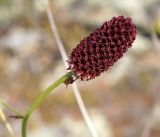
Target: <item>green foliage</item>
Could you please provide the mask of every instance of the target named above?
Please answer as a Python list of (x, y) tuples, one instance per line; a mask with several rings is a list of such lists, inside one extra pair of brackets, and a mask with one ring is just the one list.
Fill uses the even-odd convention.
[(0, 0), (0, 6), (8, 6), (12, 4), (12, 1), (10, 0)]

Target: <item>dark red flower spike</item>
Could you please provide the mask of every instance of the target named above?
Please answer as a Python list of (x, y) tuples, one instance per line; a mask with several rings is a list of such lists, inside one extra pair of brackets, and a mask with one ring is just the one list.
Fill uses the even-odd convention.
[(135, 40), (136, 34), (136, 27), (132, 22), (131, 18), (129, 17), (126, 18), (122, 16), (117, 16), (119, 17), (113, 17), (110, 21), (106, 21), (102, 26), (91, 33), (82, 40), (80, 42), (77, 46), (78, 47), (74, 48), (69, 57), (69, 70), (71, 70), (76, 78), (76, 79), (85, 80), (89, 80), (94, 78), (98, 76), (103, 72), (107, 70), (111, 66), (119, 59), (120, 59), (127, 50), (127, 49), (131, 47), (134, 40)]

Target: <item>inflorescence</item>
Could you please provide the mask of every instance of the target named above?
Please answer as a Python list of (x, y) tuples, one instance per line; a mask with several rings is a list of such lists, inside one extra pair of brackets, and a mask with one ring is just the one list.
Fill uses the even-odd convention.
[[(76, 79), (85, 80), (89, 80), (94, 78), (98, 76), (103, 72), (107, 70), (111, 66), (119, 59), (120, 59), (127, 50), (127, 49), (131, 47), (134, 40), (135, 40), (136, 34), (136, 27), (132, 22), (131, 18), (129, 17), (125, 18), (124, 16), (117, 16), (119, 17), (114, 17), (109, 21), (104, 22), (102, 26), (91, 33), (82, 40), (80, 42), (77, 46), (78, 47), (74, 48), (69, 57), (68, 64), (69, 62), (69, 68), (68, 68), (74, 75)], [(70, 82), (71, 83), (74, 81)]]

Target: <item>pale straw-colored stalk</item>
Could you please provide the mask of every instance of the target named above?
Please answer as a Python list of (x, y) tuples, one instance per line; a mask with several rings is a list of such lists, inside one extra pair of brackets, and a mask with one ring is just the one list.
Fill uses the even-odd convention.
[[(67, 55), (62, 42), (57, 29), (51, 9), (49, 5), (49, 1), (48, 0), (44, 0), (44, 1), (46, 8), (47, 14), (51, 29), (55, 39), (61, 55), (66, 68), (68, 68), (68, 63), (66, 62), (68, 59)], [(93, 123), (88, 113), (81, 96), (78, 88), (76, 83), (75, 81), (72, 85), (73, 92), (76, 99), (78, 105), (85, 121), (89, 129), (92, 136), (93, 137), (98, 137), (98, 135)]]
[(6, 116), (2, 108), (0, 106), (0, 122), (1, 120), (4, 124), (10, 136), (11, 137), (16, 137), (14, 132), (9, 122), (8, 121)]

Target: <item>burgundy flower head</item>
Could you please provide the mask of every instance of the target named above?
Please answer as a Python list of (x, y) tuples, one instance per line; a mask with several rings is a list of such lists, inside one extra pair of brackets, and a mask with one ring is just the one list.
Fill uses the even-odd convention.
[(69, 70), (71, 70), (76, 78), (78, 79), (85, 80), (89, 80), (94, 78), (98, 76), (103, 72), (107, 70), (111, 66), (119, 59), (120, 59), (127, 50), (127, 49), (131, 47), (134, 40), (135, 40), (136, 34), (136, 27), (132, 22), (131, 18), (129, 17), (126, 18), (122, 16), (117, 16), (119, 17), (114, 17), (109, 21), (104, 22), (102, 26), (91, 33), (82, 40), (80, 42), (77, 46), (78, 47), (74, 48), (69, 57)]

